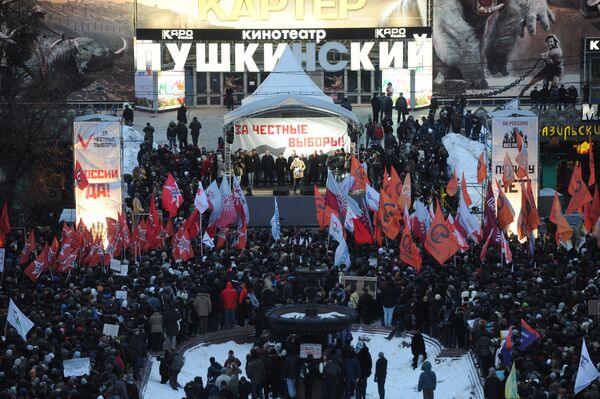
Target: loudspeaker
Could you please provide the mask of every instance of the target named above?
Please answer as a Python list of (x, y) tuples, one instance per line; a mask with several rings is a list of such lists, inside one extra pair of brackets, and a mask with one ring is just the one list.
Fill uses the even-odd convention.
[(288, 196), (289, 194), (289, 188), (285, 186), (275, 186), (273, 190), (273, 195), (276, 196)]
[(301, 195), (308, 195), (313, 196), (314, 194), (314, 188), (312, 187), (302, 187), (301, 191)]

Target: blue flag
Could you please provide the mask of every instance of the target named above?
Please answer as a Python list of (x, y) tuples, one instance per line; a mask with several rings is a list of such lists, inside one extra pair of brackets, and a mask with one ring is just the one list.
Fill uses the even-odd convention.
[(272, 234), (274, 240), (277, 241), (281, 238), (281, 234), (278, 205), (277, 203), (276, 196), (274, 199), (274, 212), (273, 216), (270, 221)]

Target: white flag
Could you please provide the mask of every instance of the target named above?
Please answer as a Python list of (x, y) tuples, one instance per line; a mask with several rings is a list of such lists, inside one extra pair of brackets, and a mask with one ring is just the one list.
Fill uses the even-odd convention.
[(233, 192), (234, 202), (236, 206), (236, 210), (240, 208), (240, 206), (243, 211), (244, 215), (241, 216), (246, 225), (249, 225), (249, 209), (248, 204), (240, 184), (235, 174), (232, 179), (233, 183)]
[(333, 238), (335, 240), (339, 242), (340, 242), (344, 241), (344, 236), (342, 223), (336, 215), (336, 214), (332, 213), (331, 215), (329, 233)]
[(202, 244), (211, 249), (215, 246), (213, 238), (209, 235), (207, 231), (205, 231), (202, 240)]
[(34, 324), (31, 320), (26, 317), (18, 308), (15, 304), (12, 299), (10, 299), (8, 311), (7, 320), (17, 331), (20, 336), (26, 341), (28, 341), (26, 337), (28, 332), (33, 328)]
[(198, 185), (198, 187), (195, 198), (194, 203), (195, 208), (198, 209), (199, 213), (201, 214), (206, 211), (209, 207), (208, 199), (201, 182), (199, 180)]
[(459, 198), (459, 205), (457, 213), (458, 215), (458, 221), (465, 231), (468, 236), (465, 238), (470, 238), (477, 242), (477, 237), (473, 235), (481, 230), (481, 227), (478, 218), (469, 211), (462, 195)]
[(222, 198), (220, 190), (216, 180), (214, 180), (205, 191), (211, 208), (211, 212), (209, 220), (209, 223), (213, 223), (219, 216), (221, 212), (222, 208)]
[(348, 247), (345, 240), (342, 239), (339, 243), (338, 247), (336, 248), (334, 260), (334, 266), (338, 266), (342, 264), (346, 265), (348, 268), (350, 265), (350, 256)]
[(348, 194), (350, 192), (355, 180), (353, 176), (349, 174), (339, 183), (339, 185), (342, 190), (343, 194)]
[(377, 212), (379, 208), (379, 200), (380, 196), (379, 192), (378, 192), (368, 184), (366, 184), (365, 196), (365, 200), (366, 204), (370, 211)]
[(275, 196), (274, 201), (274, 213), (270, 221), (272, 234), (274, 240), (277, 241), (279, 240), (281, 235), (280, 222), (278, 206), (277, 201)]
[(353, 212), (351, 208), (348, 208), (344, 222), (344, 227), (349, 231), (354, 234), (354, 224), (353, 219), (356, 219), (357, 217)]
[(575, 383), (574, 392), (576, 394), (583, 390), (600, 377), (600, 374), (596, 368), (589, 355), (584, 337), (582, 344), (582, 347), (579, 366), (577, 374)]

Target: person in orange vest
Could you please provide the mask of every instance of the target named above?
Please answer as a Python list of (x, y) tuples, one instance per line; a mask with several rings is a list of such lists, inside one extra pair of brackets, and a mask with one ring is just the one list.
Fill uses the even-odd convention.
[(227, 282), (226, 287), (221, 293), (220, 296), (223, 305), (224, 313), (224, 322), (225, 328), (232, 328), (235, 323), (235, 313), (237, 305), (238, 295), (231, 282)]

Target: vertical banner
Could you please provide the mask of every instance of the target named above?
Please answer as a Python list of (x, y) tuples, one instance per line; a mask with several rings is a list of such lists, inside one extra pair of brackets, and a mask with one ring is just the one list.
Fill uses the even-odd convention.
[[(539, 180), (538, 161), (539, 152), (538, 131), (538, 117), (502, 117), (496, 118), (492, 117), (492, 170), (493, 188), (496, 195), (498, 189), (495, 182), (498, 181), (502, 184), (504, 158), (506, 153), (509, 155), (516, 174), (517, 168), (517, 164), (515, 160), (518, 154), (517, 143), (517, 134), (521, 134), (523, 141), (523, 145), (527, 147), (528, 161), (528, 166), (527, 173), (531, 181), (536, 207), (538, 203)], [(515, 218), (513, 223), (509, 226), (508, 230), (510, 234), (516, 234), (516, 223), (521, 207), (521, 193), (520, 182), (527, 180), (518, 178), (509, 186), (503, 188), (506, 195), (515, 212)]]
[(86, 226), (94, 232), (98, 232), (104, 235), (106, 228), (106, 217), (117, 218), (122, 206), (121, 179), (121, 144), (120, 140), (121, 130), (120, 122), (116, 121), (105, 122), (89, 121), (89, 122), (74, 122), (74, 161), (80, 164), (90, 184), (84, 189), (75, 188), (76, 206), (76, 220), (82, 219)]
[(2, 273), (4, 272), (5, 256), (5, 248), (0, 248), (0, 273)]
[(281, 153), (287, 158), (294, 150), (299, 157), (303, 155), (310, 156), (314, 151), (327, 153), (343, 147), (348, 152), (350, 148), (350, 140), (347, 134), (347, 125), (341, 118), (329, 117), (307, 117), (305, 118), (249, 118), (235, 124), (235, 139), (231, 150), (236, 151), (237, 149), (248, 150), (256, 149), (258, 154), (263, 154), (268, 150), (274, 157)]

